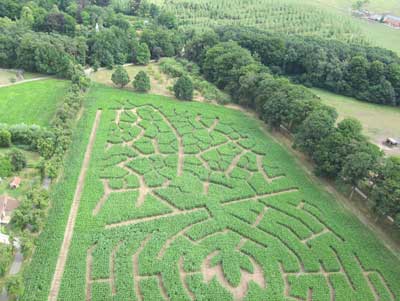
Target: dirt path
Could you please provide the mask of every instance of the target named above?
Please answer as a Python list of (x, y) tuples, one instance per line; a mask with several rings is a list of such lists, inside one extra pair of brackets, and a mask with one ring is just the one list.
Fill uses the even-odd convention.
[(182, 175), (183, 171), (184, 157), (184, 153), (183, 140), (181, 136), (178, 132), (177, 130), (169, 120), (164, 114), (164, 113), (159, 110), (156, 110), (161, 116), (163, 120), (169, 127), (173, 132), (178, 142), (178, 158), (177, 171), (177, 175), (178, 177)]
[(72, 238), (76, 219), (78, 213), (79, 205), (83, 190), (84, 186), (84, 182), (89, 166), (92, 151), (94, 146), (96, 135), (97, 130), (100, 122), (102, 111), (98, 110), (95, 118), (87, 147), (84, 158), (81, 170), (78, 180), (74, 197), (64, 235), (64, 239), (61, 247), (55, 271), (52, 282), (48, 300), (52, 301), (56, 301), (58, 296), (59, 291), (64, 270), (68, 255), (68, 253)]
[(25, 83), (36, 81), (43, 80), (51, 78), (50, 76), (44, 76), (46, 77), (41, 77), (25, 80), (20, 81), (13, 83), (6, 84), (0, 85), (0, 88), (11, 86), (12, 86)]

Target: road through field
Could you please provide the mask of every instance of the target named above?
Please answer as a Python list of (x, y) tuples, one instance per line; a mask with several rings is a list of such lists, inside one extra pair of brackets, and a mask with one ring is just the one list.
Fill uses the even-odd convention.
[(58, 294), (60, 287), (61, 281), (63, 274), (68, 255), (68, 253), (72, 238), (76, 219), (78, 213), (79, 205), (82, 193), (84, 186), (84, 182), (89, 165), (92, 151), (94, 146), (96, 135), (97, 130), (100, 122), (102, 111), (98, 109), (95, 119), (85, 154), (84, 159), (78, 180), (75, 192), (73, 201), (68, 220), (64, 236), (64, 239), (61, 247), (59, 256), (57, 262), (56, 269), (53, 278), (49, 295), (48, 300), (55, 301), (57, 300)]

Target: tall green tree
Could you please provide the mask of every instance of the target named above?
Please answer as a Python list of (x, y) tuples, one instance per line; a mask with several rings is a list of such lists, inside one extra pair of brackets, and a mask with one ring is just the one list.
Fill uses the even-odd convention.
[(151, 89), (150, 80), (150, 79), (146, 72), (142, 71), (140, 71), (135, 77), (133, 84), (134, 89), (139, 92), (147, 92)]
[(308, 116), (300, 127), (298, 132), (295, 137), (295, 146), (310, 155), (313, 156), (321, 142), (324, 139), (334, 131), (334, 126), (337, 118), (337, 114), (326, 108), (322, 108), (314, 111)]
[(136, 51), (135, 62), (140, 65), (146, 65), (149, 63), (151, 55), (150, 52), (149, 48), (146, 43), (140, 43)]
[(122, 88), (128, 84), (130, 80), (127, 72), (124, 68), (124, 67), (119, 65), (119, 66), (116, 67), (116, 69), (112, 75), (111, 79), (115, 85), (120, 86), (118, 87)]
[(193, 95), (194, 89), (192, 81), (188, 76), (184, 75), (178, 79), (174, 86), (175, 97), (181, 100), (191, 100), (193, 99)]

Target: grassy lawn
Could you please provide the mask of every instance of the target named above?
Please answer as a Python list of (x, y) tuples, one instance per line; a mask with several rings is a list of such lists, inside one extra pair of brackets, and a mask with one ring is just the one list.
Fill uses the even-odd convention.
[[(27, 159), (28, 163), (27, 167), (18, 173), (8, 178), (3, 178), (0, 184), (0, 195), (6, 193), (9, 195), (18, 199), (19, 197), (23, 195), (27, 192), (38, 183), (40, 183), (40, 176), (39, 171), (35, 168), (39, 161), (40, 157), (37, 153), (18, 149), (21, 150)], [(13, 176), (17, 176), (21, 178), (21, 186), (17, 189), (10, 189), (9, 184), (12, 180)], [(0, 156), (5, 155), (11, 150), (8, 148), (0, 148)]]
[[(322, 98), (323, 102), (336, 108), (339, 114), (339, 118), (342, 119), (346, 117), (354, 117), (361, 121), (363, 125), (365, 134), (373, 140), (377, 144), (381, 146), (383, 139), (384, 141), (387, 137), (400, 138), (400, 108), (392, 107), (360, 101), (350, 97), (343, 96), (322, 90), (318, 89), (310, 89), (315, 93)], [(400, 154), (400, 148), (389, 150), (387, 153)]]
[(0, 123), (18, 124), (17, 123), (35, 124), (43, 126), (47, 126), (52, 118), (60, 101), (65, 93), (70, 84), (68, 81), (53, 79), (47, 79), (38, 81), (20, 84), (18, 85), (0, 88)]
[[(400, 260), (383, 246), (381, 241), (352, 214), (310, 179), (291, 154), (260, 129), (260, 122), (234, 110), (196, 102), (179, 102), (167, 97), (143, 94), (96, 85), (87, 94), (86, 109), (73, 138), (72, 148), (68, 156), (66, 174), (52, 190), (54, 201), (46, 228), (40, 237), (32, 262), (24, 274), (26, 292), (22, 300), (47, 300), (57, 262), (65, 262), (65, 269), (59, 269), (54, 284), (62, 283), (55, 299), (66, 300), (330, 300), (333, 294), (336, 300), (375, 300), (376, 294), (386, 300), (397, 300), (400, 296)], [(72, 203), (77, 210), (69, 210)]]

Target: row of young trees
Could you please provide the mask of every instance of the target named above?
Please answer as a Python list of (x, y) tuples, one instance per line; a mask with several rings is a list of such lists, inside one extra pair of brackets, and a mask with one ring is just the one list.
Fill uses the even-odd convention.
[[(193, 99), (194, 88), (193, 83), (190, 77), (186, 75), (182, 75), (176, 82), (173, 87), (174, 92), (177, 99), (189, 101)], [(150, 78), (145, 71), (139, 71), (132, 82), (132, 85), (135, 91), (144, 93), (149, 91), (151, 88)], [(121, 88), (125, 87), (130, 81), (129, 75), (127, 71), (121, 66), (117, 66), (116, 70), (113, 73), (111, 79), (113, 83)]]
[(191, 59), (199, 63), (205, 77), (222, 89), (230, 93), (233, 99), (240, 104), (253, 108), (258, 112), (259, 116), (273, 128), (285, 127), (296, 136), (294, 146), (310, 156), (316, 164), (316, 173), (322, 176), (347, 182), (354, 187), (362, 182), (367, 183), (371, 198), (375, 201), (376, 207), (382, 214), (394, 217), (400, 226), (400, 160), (392, 158), (386, 159), (378, 147), (372, 144), (361, 132), (362, 128), (360, 123), (353, 119), (345, 119), (336, 125), (338, 115), (335, 109), (322, 104), (317, 97), (304, 87), (293, 84), (287, 79), (271, 74), (266, 66), (260, 63), (257, 56), (252, 55), (250, 51), (242, 47), (236, 42), (218, 42), (218, 36), (211, 32), (206, 32), (196, 36), (188, 43), (186, 55)]
[(216, 29), (218, 37), (223, 41), (234, 40), (257, 56), (264, 65), (268, 66), (273, 73), (288, 76), (294, 81), (305, 85), (323, 88), (343, 95), (352, 96), (364, 101), (393, 105), (400, 105), (400, 58), (393, 52), (380, 48), (345, 43), (335, 40), (328, 40), (314, 37), (294, 36), (286, 36), (254, 29), (254, 28), (221, 27)]

